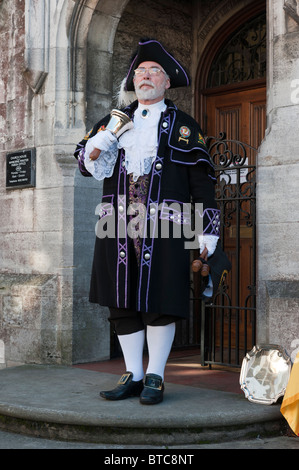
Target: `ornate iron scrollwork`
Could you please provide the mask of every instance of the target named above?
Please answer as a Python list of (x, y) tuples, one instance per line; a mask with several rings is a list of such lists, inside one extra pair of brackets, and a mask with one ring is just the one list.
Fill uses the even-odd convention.
[(217, 55), (210, 72), (208, 83), (208, 88), (262, 78), (266, 77), (266, 15), (263, 14), (249, 22), (233, 35)]
[[(240, 366), (240, 358), (239, 354), (254, 342), (255, 335), (256, 291), (255, 266), (255, 225), (256, 194), (255, 165), (256, 149), (240, 141), (226, 139), (226, 134), (222, 133), (217, 137), (210, 137), (206, 139), (210, 154), (210, 158), (214, 165), (217, 180), (216, 189), (216, 198), (221, 214), (221, 233), (220, 237), (224, 249), (226, 250), (226, 242), (228, 238), (231, 254), (234, 260), (233, 267), (230, 277), (222, 282), (215, 297), (211, 303), (202, 304), (202, 328), (208, 329), (207, 337), (202, 337), (202, 349), (204, 353), (202, 364), (215, 364), (217, 363)], [(246, 245), (250, 238), (251, 248), (250, 255), (251, 259), (246, 259), (241, 262), (241, 248), (244, 237)], [(243, 262), (251, 264), (250, 278), (246, 279), (247, 285), (241, 284), (241, 279), (243, 275), (242, 266)], [(250, 333), (247, 327), (250, 323)]]
[(256, 167), (250, 163), (252, 153), (256, 154), (256, 149), (242, 142), (234, 140), (226, 140), (226, 133), (221, 133), (218, 138), (210, 137), (207, 139), (211, 160), (214, 164), (217, 178), (216, 193), (216, 198), (223, 210), (223, 218), (222, 222), (224, 227), (228, 227), (233, 214), (236, 210), (235, 202), (238, 201), (242, 219), (248, 227), (255, 223), (254, 210), (251, 210), (251, 203), (248, 208), (244, 209), (246, 203), (248, 207), (248, 201), (254, 201), (255, 206), (256, 187), (255, 172)]

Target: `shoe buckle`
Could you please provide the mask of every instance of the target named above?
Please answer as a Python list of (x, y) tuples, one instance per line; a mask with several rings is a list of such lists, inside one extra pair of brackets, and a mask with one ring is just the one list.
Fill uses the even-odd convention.
[(158, 390), (162, 390), (162, 382), (161, 380), (147, 377), (146, 379), (145, 386), (152, 389)]
[(131, 373), (126, 373), (124, 374), (120, 377), (120, 378), (118, 382), (118, 385), (123, 385), (127, 382), (131, 375)]

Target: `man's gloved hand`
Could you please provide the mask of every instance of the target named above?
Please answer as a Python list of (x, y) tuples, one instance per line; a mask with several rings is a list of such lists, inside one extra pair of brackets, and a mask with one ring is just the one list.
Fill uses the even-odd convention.
[(219, 239), (217, 236), (209, 235), (200, 235), (198, 236), (200, 255), (199, 259), (194, 260), (192, 264), (192, 268), (193, 272), (200, 272), (202, 277), (207, 277), (210, 271), (209, 266), (207, 262), (209, 256), (213, 254), (216, 248)]
[(113, 133), (108, 130), (101, 130), (93, 137), (89, 139), (86, 145), (85, 150), (86, 148), (85, 159), (87, 156), (91, 160), (96, 161), (102, 151), (107, 151), (112, 144), (117, 141), (117, 137)]

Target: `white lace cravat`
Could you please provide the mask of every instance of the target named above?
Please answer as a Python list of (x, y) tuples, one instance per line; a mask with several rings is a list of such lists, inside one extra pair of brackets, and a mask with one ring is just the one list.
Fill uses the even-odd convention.
[(150, 172), (152, 164), (156, 157), (158, 144), (158, 124), (161, 117), (161, 113), (166, 109), (166, 105), (163, 99), (162, 101), (151, 105), (143, 105), (139, 103), (134, 115), (134, 128), (124, 133), (119, 139), (118, 148), (123, 148), (125, 151), (126, 171), (133, 174), (133, 180), (136, 181), (140, 175), (141, 176)]
[[(121, 135), (118, 142), (112, 135), (104, 135), (109, 131), (101, 131), (94, 137), (88, 141), (85, 150), (85, 165), (87, 169), (98, 181), (112, 176), (115, 164), (117, 160), (118, 150), (122, 148), (125, 150), (125, 157), (126, 169), (128, 174), (133, 173), (133, 180), (136, 181), (139, 177), (150, 172), (152, 164), (156, 157), (158, 144), (158, 125), (162, 112), (167, 108), (164, 100), (148, 106), (139, 104), (134, 114), (134, 128), (127, 131)], [(99, 158), (94, 161), (89, 161), (89, 155), (95, 147), (102, 150)]]

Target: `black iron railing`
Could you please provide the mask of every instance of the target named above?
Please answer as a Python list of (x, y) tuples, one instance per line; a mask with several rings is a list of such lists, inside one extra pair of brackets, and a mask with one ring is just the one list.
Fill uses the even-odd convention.
[(256, 325), (256, 190), (255, 172), (256, 149), (242, 142), (226, 139), (223, 133), (219, 138), (209, 137), (208, 142), (211, 158), (215, 166), (217, 179), (216, 192), (216, 197), (221, 214), (221, 243), (232, 264), (232, 270), (220, 286), (217, 294), (211, 303), (203, 302), (197, 294), (197, 288), (198, 278), (194, 275), (191, 292), (192, 318), (200, 323), (193, 339), (193, 344), (200, 343), (201, 365), (208, 365), (215, 364), (239, 367), (246, 352), (252, 348), (255, 343)]

